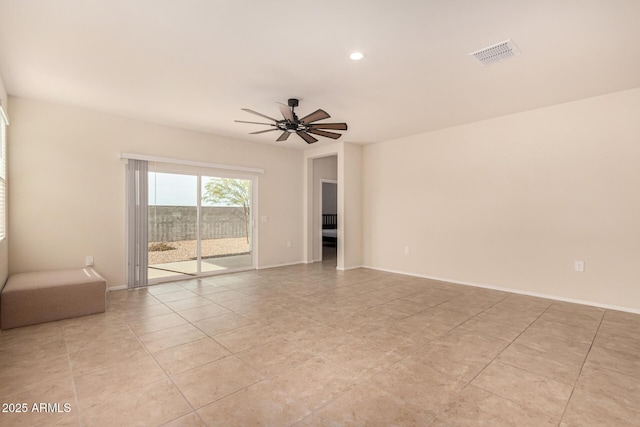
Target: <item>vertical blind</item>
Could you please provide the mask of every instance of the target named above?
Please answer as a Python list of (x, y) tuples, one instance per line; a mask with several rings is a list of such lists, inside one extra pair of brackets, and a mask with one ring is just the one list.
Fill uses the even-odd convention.
[(6, 126), (9, 124), (1, 104), (0, 107), (0, 241), (4, 240), (6, 236), (6, 186)]
[(148, 263), (148, 232), (147, 228), (148, 218), (148, 161), (129, 159), (127, 163), (126, 185), (127, 211), (127, 287), (134, 287), (147, 285), (148, 281), (147, 273)]

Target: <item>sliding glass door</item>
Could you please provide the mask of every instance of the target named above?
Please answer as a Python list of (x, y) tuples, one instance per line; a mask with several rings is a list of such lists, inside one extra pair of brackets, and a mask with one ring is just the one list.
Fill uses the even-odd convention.
[(149, 192), (148, 219), (148, 272), (149, 284), (184, 277), (202, 276), (254, 267), (253, 244), (253, 177), (224, 177), (211, 174), (185, 173), (150, 169), (148, 174)]
[(150, 280), (178, 275), (197, 275), (198, 271), (197, 261), (198, 257), (197, 247), (198, 235), (198, 202), (197, 191), (198, 177), (194, 175), (154, 172), (149, 172), (148, 241), (148, 276)]
[(228, 178), (209, 176), (201, 176), (201, 183), (201, 269), (205, 272), (213, 272), (226, 269), (234, 269), (245, 268), (253, 265), (252, 237), (252, 181), (248, 179)]

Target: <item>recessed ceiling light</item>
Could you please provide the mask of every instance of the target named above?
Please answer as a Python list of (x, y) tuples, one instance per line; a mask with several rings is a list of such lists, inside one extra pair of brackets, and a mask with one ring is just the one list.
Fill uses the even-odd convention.
[(350, 59), (355, 61), (363, 59), (364, 55), (363, 53), (359, 52), (354, 52), (349, 55)]

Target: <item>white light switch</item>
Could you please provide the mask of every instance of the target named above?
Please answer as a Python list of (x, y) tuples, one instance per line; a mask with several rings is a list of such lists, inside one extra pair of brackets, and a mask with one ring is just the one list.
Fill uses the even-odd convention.
[(584, 261), (575, 261), (574, 266), (575, 271), (578, 272), (584, 272), (585, 268), (585, 264)]

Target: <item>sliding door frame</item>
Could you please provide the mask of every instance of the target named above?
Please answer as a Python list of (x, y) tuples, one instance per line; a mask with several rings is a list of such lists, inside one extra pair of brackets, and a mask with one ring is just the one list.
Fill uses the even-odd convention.
[[(161, 169), (168, 173), (196, 175), (198, 183), (197, 193), (198, 197), (197, 220), (198, 237), (197, 242), (197, 275), (183, 274), (150, 280), (145, 284), (140, 284), (135, 286), (144, 286), (171, 281), (212, 276), (216, 275), (257, 269), (259, 256), (258, 251), (259, 244), (258, 239), (259, 234), (257, 221), (259, 209), (258, 202), (259, 175), (264, 174), (264, 169), (256, 168), (167, 158), (128, 153), (121, 153), (120, 158), (128, 160), (141, 160), (151, 163), (162, 164)], [(251, 198), (249, 230), (250, 234), (251, 266), (202, 273), (201, 262), (201, 237), (200, 239), (202, 196), (202, 176), (249, 180), (251, 184)], [(125, 241), (129, 242), (129, 233), (131, 233), (129, 217), (129, 203), (127, 199), (127, 212), (125, 216), (126, 236)], [(132, 250), (127, 243), (125, 253)]]
[[(197, 212), (196, 217), (197, 243), (196, 256), (197, 254), (196, 266), (197, 266), (195, 275), (186, 273), (152, 279), (148, 280), (148, 284), (152, 285), (166, 282), (206, 277), (229, 273), (253, 270), (257, 269), (258, 261), (257, 239), (258, 233), (258, 222), (256, 221), (258, 209), (258, 176), (239, 172), (235, 173), (213, 169), (201, 168), (188, 168), (177, 166), (173, 164), (163, 164), (162, 166), (153, 168), (149, 167), (149, 172), (171, 173), (196, 176), (197, 180)], [(250, 181), (251, 191), (251, 200), (249, 224), (249, 232), (251, 260), (251, 265), (244, 267), (226, 269), (218, 271), (206, 272), (202, 272), (201, 236), (202, 222), (202, 216), (201, 212), (202, 206), (202, 177), (228, 178), (244, 180)]]

